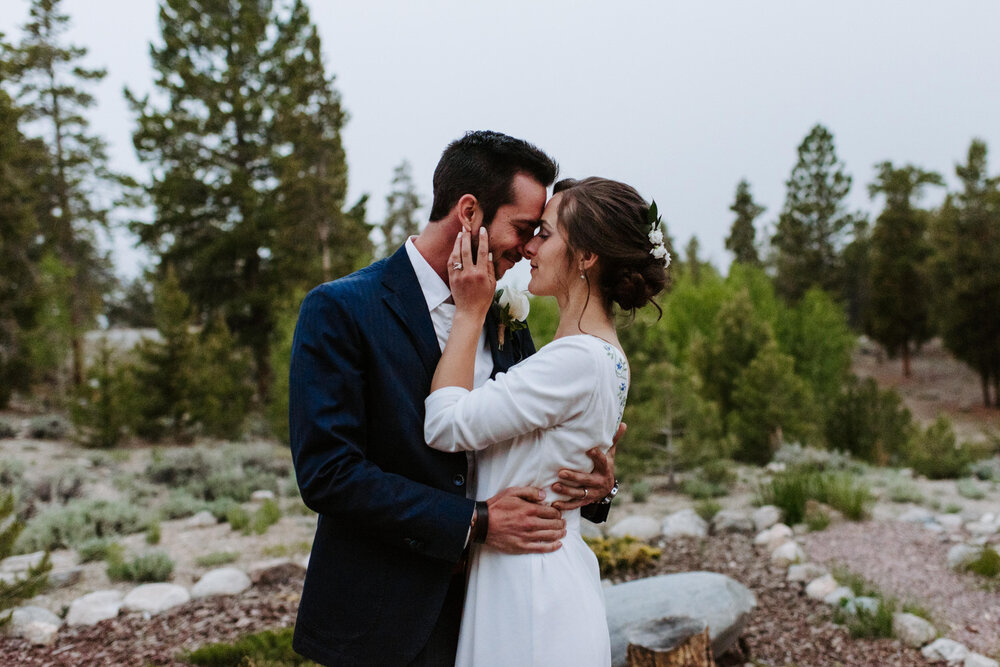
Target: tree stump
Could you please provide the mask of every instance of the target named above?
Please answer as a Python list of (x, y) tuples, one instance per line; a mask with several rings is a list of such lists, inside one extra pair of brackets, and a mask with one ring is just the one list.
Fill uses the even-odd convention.
[(710, 637), (707, 626), (704, 622), (687, 617), (664, 617), (637, 626), (628, 630), (627, 667), (715, 667), (715, 662), (712, 654)]

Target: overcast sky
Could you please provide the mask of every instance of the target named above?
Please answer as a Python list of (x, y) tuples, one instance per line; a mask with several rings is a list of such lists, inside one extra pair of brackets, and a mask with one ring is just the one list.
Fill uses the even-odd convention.
[[(814, 124), (823, 123), (834, 133), (838, 154), (854, 178), (850, 208), (877, 211), (865, 192), (876, 162), (911, 163), (941, 172), (954, 187), (954, 164), (963, 160), (972, 137), (983, 138), (993, 151), (1000, 151), (1000, 49), (997, 45), (1000, 3), (987, 0), (908, 0), (768, 1), (508, 0), (490, 3), (472, 0), (314, 0), (310, 5), (321, 35), (325, 57), (351, 118), (343, 133), (349, 168), (349, 200), (370, 193), (369, 221), (381, 219), (393, 168), (404, 159), (411, 161), (417, 188), (429, 205), (433, 168), (445, 144), (470, 129), (496, 129), (533, 141), (560, 161), (562, 176), (600, 175), (627, 181), (648, 198), (655, 198), (679, 247), (696, 234), (706, 257), (724, 269), (730, 261), (723, 244), (733, 217), (729, 209), (737, 181), (747, 177), (757, 200), (768, 208), (758, 223), (768, 234), (784, 200), (784, 183), (796, 158), (796, 147)], [(68, 40), (90, 49), (86, 64), (109, 69), (92, 116), (93, 128), (110, 142), (113, 167), (142, 177), (129, 137), (135, 124), (120, 94), (124, 84), (140, 93), (152, 91), (148, 43), (158, 39), (156, 0), (66, 0), (63, 6), (74, 22)], [(0, 29), (16, 42), (27, 16), (28, 0), (1, 0)], [(119, 272), (135, 274), (138, 256), (118, 245)], [(1000, 171), (994, 152), (990, 172)]]

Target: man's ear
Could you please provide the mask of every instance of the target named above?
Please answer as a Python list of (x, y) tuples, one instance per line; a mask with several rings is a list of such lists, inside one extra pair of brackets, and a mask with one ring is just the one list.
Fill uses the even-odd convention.
[(482, 220), (481, 210), (478, 204), (477, 198), (471, 194), (465, 194), (459, 200), (456, 205), (458, 210), (459, 221), (463, 229), (473, 234), (477, 234)]

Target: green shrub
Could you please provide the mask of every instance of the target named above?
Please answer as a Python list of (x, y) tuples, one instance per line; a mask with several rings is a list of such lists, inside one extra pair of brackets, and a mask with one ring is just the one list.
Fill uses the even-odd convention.
[(629, 535), (621, 538), (584, 538), (584, 540), (595, 554), (598, 560), (602, 577), (625, 572), (639, 572), (651, 568), (661, 555), (661, 550), (639, 541)]
[(704, 500), (696, 504), (694, 508), (696, 512), (701, 518), (707, 522), (710, 522), (718, 512), (722, 509), (722, 505), (716, 501), (708, 499), (710, 500)]
[(159, 521), (154, 520), (148, 526), (145, 539), (146, 543), (152, 545), (158, 544), (161, 540), (161, 527)]
[(889, 638), (893, 637), (892, 626), (892, 617), (895, 610), (895, 604), (891, 601), (887, 601), (878, 597), (879, 604), (874, 611), (859, 607), (855, 609), (853, 614), (842, 608), (835, 609), (834, 621), (846, 626), (852, 638), (865, 638), (869, 639), (880, 638)]
[(84, 480), (83, 471), (77, 467), (71, 467), (45, 474), (32, 485), (31, 492), (34, 498), (44, 503), (57, 503), (64, 504), (82, 495)]
[(811, 531), (820, 531), (826, 528), (830, 523), (832, 519), (829, 513), (825, 510), (823, 506), (817, 503), (807, 503), (803, 516), (803, 520), (807, 526)]
[(236, 552), (220, 551), (222, 552), (214, 552), (198, 557), (195, 562), (199, 567), (215, 567), (234, 562), (239, 559), (240, 554)]
[(1000, 482), (1000, 457), (996, 457), (975, 462), (970, 467), (971, 474), (982, 481), (989, 481)]
[(805, 518), (807, 501), (812, 500), (828, 505), (841, 512), (849, 519), (858, 520), (865, 518), (874, 498), (866, 485), (849, 474), (821, 472), (805, 469), (792, 469), (786, 472), (778, 474), (768, 483), (761, 486), (758, 491), (760, 503), (775, 505), (783, 511), (786, 521), (791, 524), (801, 523)]
[(65, 439), (68, 435), (70, 431), (70, 426), (66, 419), (59, 415), (47, 415), (49, 416), (36, 417), (30, 421), (28, 430), (30, 438), (49, 440), (58, 440)]
[(914, 431), (911, 415), (904, 405), (897, 391), (880, 389), (872, 378), (863, 379), (851, 375), (836, 399), (826, 422), (824, 430), (828, 446), (833, 449), (846, 451), (863, 460), (880, 465), (885, 465), (899, 458), (905, 451)]
[(127, 382), (127, 370), (114, 360), (114, 355), (106, 341), (102, 341), (93, 364), (88, 368), (86, 381), (75, 392), (75, 397), (70, 409), (70, 416), (77, 433), (77, 439), (83, 446), (108, 449), (116, 446), (124, 436), (127, 420), (126, 406), (131, 389)]
[(181, 659), (193, 665), (208, 667), (239, 667), (249, 665), (273, 667), (297, 667), (315, 664), (295, 653), (291, 646), (292, 642), (293, 628), (285, 628), (276, 631), (268, 630), (246, 636), (231, 644), (219, 643), (208, 645), (182, 655)]
[(956, 490), (962, 497), (973, 500), (980, 500), (986, 497), (986, 491), (979, 486), (972, 478), (963, 478), (956, 481)]
[(681, 491), (693, 499), (699, 500), (718, 497), (722, 497), (728, 495), (729, 490), (724, 486), (713, 484), (704, 480), (699, 477), (694, 477), (685, 480), (682, 484)]
[(642, 480), (631, 483), (629, 487), (630, 489), (633, 502), (640, 503), (645, 503), (648, 499), (651, 492), (651, 486), (647, 481)]
[(109, 538), (91, 538), (83, 542), (76, 547), (77, 552), (81, 563), (92, 562), (106, 560), (109, 551), (115, 543)]
[(987, 546), (982, 551), (978, 558), (967, 565), (967, 570), (984, 577), (993, 578), (1000, 576), (1000, 555), (993, 547)]
[(251, 518), (248, 528), (249, 531), (259, 535), (265, 533), (270, 526), (278, 522), (281, 517), (281, 511), (278, 505), (272, 500), (266, 500), (260, 507), (256, 509)]
[(251, 520), (251, 516), (245, 509), (238, 505), (231, 505), (226, 512), (226, 520), (233, 530), (248, 530)]
[(166, 485), (174, 489), (181, 489), (194, 498), (211, 501), (229, 498), (242, 502), (248, 501), (254, 490), (263, 489), (278, 492), (278, 480), (286, 478), (291, 468), (291, 459), (276, 457), (273, 448), (242, 446), (210, 450), (198, 447), (162, 452), (157, 451), (145, 472), (148, 479), (154, 483)]
[(726, 487), (730, 487), (736, 482), (736, 474), (730, 462), (723, 459), (714, 459), (701, 466), (700, 475), (704, 480), (710, 483)]
[(49, 508), (30, 521), (18, 539), (15, 548), (18, 553), (26, 553), (39, 550), (52, 550), (64, 548), (73, 548), (91, 538), (132, 534), (144, 531), (150, 522), (146, 514), (130, 502), (92, 500), (75, 500), (64, 506)]
[(907, 462), (914, 471), (931, 479), (957, 478), (963, 475), (972, 461), (972, 455), (967, 445), (956, 446), (957, 440), (950, 421), (944, 417), (940, 417), (922, 433), (913, 439), (908, 452)]
[(210, 508), (210, 503), (196, 498), (186, 491), (182, 489), (171, 492), (167, 499), (159, 508), (159, 515), (165, 520), (170, 520), (183, 518), (191, 516), (197, 513)]
[(14, 423), (6, 419), (0, 419), (0, 439), (15, 438), (18, 434), (18, 429), (14, 424)]
[(208, 508), (218, 522), (229, 522), (229, 514), (234, 508), (238, 509), (242, 509), (239, 503), (230, 498), (223, 498), (209, 503)]
[(167, 581), (171, 576), (174, 566), (172, 559), (163, 551), (155, 551), (137, 556), (130, 561), (126, 561), (124, 557), (124, 550), (118, 545), (114, 545), (108, 552), (106, 559), (107, 566), (106, 571), (109, 578), (114, 581), (128, 581), (141, 583)]
[[(48, 553), (46, 553), (40, 562), (28, 570), (24, 577), (13, 580), (0, 580), (0, 626), (4, 626), (11, 617), (1, 612), (18, 605), (22, 600), (29, 599), (41, 591), (46, 585), (51, 565)], [(18, 520), (10, 518), (14, 511), (15, 502), (12, 493), (7, 493), (0, 497), (0, 561), (9, 556), (23, 526)]]
[(911, 482), (905, 481), (896, 481), (889, 487), (888, 494), (889, 499), (893, 502), (900, 503), (923, 503), (925, 499), (917, 486)]

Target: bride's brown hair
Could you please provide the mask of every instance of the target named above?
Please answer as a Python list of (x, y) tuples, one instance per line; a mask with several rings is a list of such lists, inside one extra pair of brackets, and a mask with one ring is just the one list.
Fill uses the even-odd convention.
[(652, 255), (653, 244), (650, 240), (649, 206), (634, 188), (624, 183), (596, 177), (581, 180), (567, 179), (555, 183), (553, 193), (562, 195), (557, 209), (558, 221), (565, 234), (569, 255), (578, 250), (591, 253), (598, 257), (596, 282), (604, 299), (604, 307), (610, 312), (614, 302), (622, 309), (631, 312), (650, 303), (660, 310), (653, 298), (663, 290), (668, 282), (665, 261)]

